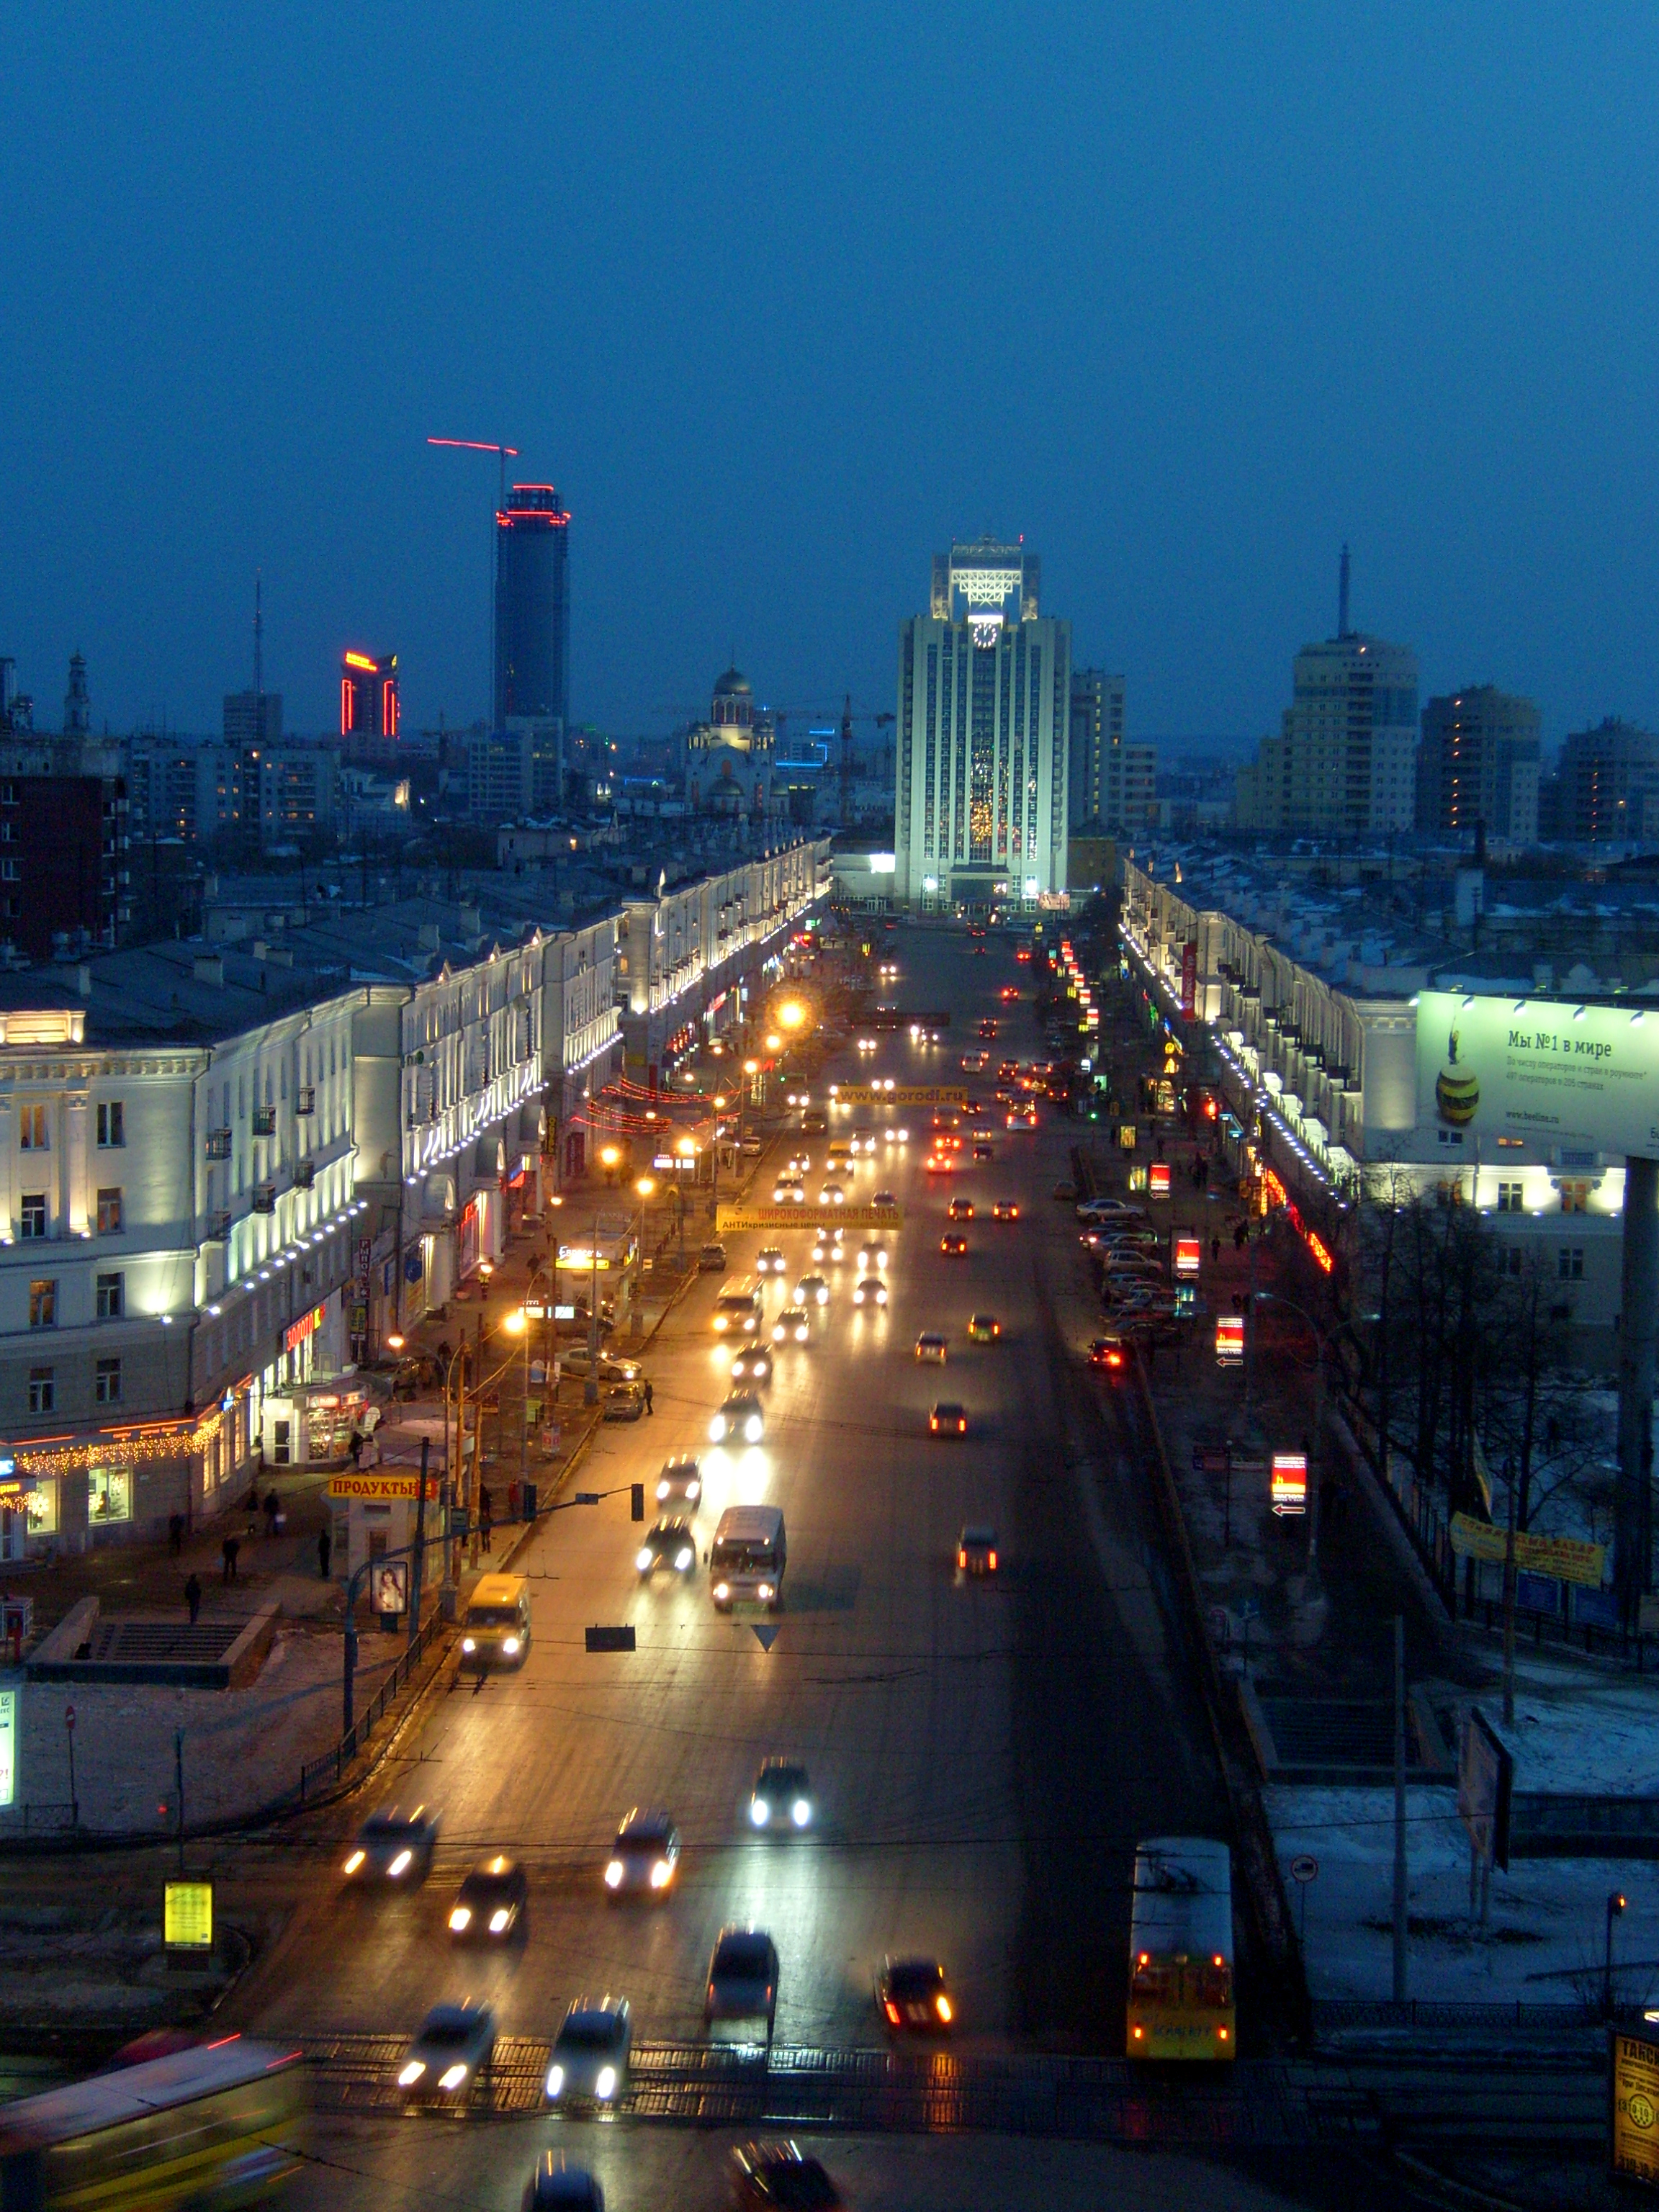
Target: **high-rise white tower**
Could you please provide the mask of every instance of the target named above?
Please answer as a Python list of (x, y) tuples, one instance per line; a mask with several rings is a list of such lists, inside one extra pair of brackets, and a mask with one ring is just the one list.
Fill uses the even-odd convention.
[(987, 538), (934, 556), (930, 613), (901, 625), (896, 766), (896, 896), (915, 906), (1035, 902), (1044, 894), (1063, 891), (1066, 884), (1071, 634), (1069, 623), (1039, 615), (1039, 559), (1019, 544), (1001, 544)]

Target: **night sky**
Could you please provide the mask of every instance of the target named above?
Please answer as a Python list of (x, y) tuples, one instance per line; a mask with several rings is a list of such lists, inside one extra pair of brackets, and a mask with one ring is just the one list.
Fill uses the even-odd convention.
[(1608, 712), (1658, 726), (1656, 379), (1659, 9), (1582, 5), (875, 5), (77, 6), (16, 0), (6, 9), (0, 162), (0, 645), (55, 728), (70, 649), (87, 653), (95, 722), (216, 731), (221, 693), (251, 680), (253, 571), (264, 574), (267, 677), (295, 729), (332, 727), (343, 646), (400, 653), (406, 724), (471, 720), (485, 708), (492, 461), (427, 449), (428, 434), (509, 441), (572, 510), (573, 714), (617, 734), (659, 730), (701, 708), (732, 647), (762, 696), (789, 708), (893, 704), (897, 621), (925, 606), (930, 555), (954, 535), (1022, 534), (1042, 555), (1045, 611), (1071, 617), (1076, 656), (1126, 672), (1131, 735), (1255, 735), (1278, 720), (1296, 647), (1334, 628), (1338, 547), (1352, 542), (1356, 624), (1416, 647), (1426, 692), (1489, 679), (1539, 699), (1547, 741)]

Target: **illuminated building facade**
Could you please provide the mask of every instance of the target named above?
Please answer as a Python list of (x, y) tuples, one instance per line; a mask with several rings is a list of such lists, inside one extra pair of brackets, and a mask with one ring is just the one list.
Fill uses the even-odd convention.
[(568, 590), (568, 513), (562, 507), (556, 489), (550, 485), (514, 484), (509, 503), (496, 517), (495, 684), (494, 728), (502, 731), (514, 720), (557, 720), (562, 732), (568, 720), (569, 598)]
[(1072, 677), (1070, 623), (1039, 612), (1039, 558), (1024, 548), (987, 540), (959, 544), (934, 558), (930, 612), (901, 626), (895, 807), (896, 897), (918, 907), (1031, 905), (1065, 890), (1068, 823), (1067, 787)]
[(342, 656), (340, 687), (340, 732), (348, 757), (358, 762), (392, 757), (400, 723), (397, 654), (374, 656), (349, 649)]

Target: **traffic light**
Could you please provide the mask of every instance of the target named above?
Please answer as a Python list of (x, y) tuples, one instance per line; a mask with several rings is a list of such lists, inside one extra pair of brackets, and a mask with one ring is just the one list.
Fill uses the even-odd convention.
[(635, 1522), (643, 1522), (645, 1516), (645, 1486), (643, 1482), (635, 1482), (631, 1486), (630, 1498), (630, 1517)]

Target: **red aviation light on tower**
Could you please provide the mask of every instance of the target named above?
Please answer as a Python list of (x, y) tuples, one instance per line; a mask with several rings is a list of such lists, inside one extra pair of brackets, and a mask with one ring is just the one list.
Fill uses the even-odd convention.
[(497, 512), (496, 521), (501, 528), (537, 527), (546, 529), (568, 527), (571, 514), (560, 506), (556, 487), (546, 484), (515, 483), (512, 489), (512, 501)]

